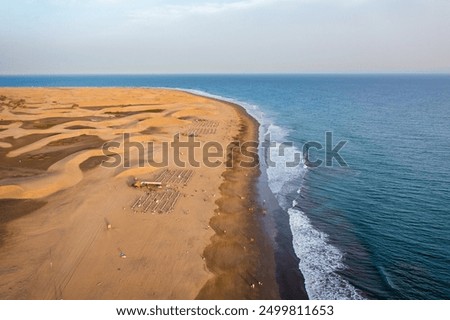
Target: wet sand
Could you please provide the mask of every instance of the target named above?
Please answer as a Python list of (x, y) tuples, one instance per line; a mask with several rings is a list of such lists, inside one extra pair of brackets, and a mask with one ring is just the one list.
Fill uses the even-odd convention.
[[(178, 132), (184, 140), (192, 133), (202, 145), (211, 140), (226, 146), (233, 141), (257, 140), (258, 124), (239, 106), (178, 91), (153, 89), (43, 88), (0, 88), (0, 256), (0, 299), (275, 299), (280, 297), (276, 281), (274, 251), (261, 226), (265, 213), (255, 198), (255, 188), (260, 168), (243, 168), (237, 165), (245, 156), (236, 151), (224, 157), (224, 163), (216, 167), (177, 167), (170, 152), (167, 168), (138, 165), (145, 163), (138, 156), (138, 146), (126, 158), (121, 148), (109, 150), (130, 163), (129, 167), (119, 166), (108, 168), (104, 166), (106, 158), (100, 147), (106, 142), (122, 142), (122, 133), (130, 133), (130, 143), (142, 143), (145, 147), (144, 154), (148, 154), (148, 143), (170, 142)], [(136, 178), (142, 181), (162, 180), (162, 188), (158, 190), (143, 188), (137, 189), (130, 186)], [(156, 148), (150, 154), (156, 158), (161, 156), (162, 148)], [(196, 149), (196, 159), (202, 159), (203, 153)], [(188, 155), (184, 150), (180, 155), (186, 162)], [(234, 164), (227, 169), (226, 162)]]

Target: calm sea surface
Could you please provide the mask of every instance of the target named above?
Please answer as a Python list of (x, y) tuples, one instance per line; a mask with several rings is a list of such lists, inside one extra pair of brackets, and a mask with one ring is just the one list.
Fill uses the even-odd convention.
[[(269, 133), (273, 142), (292, 142), (292, 147), (287, 147), (282, 158), (278, 148), (271, 148), (268, 154), (276, 166), (267, 168), (268, 182), (290, 224), (295, 252), (300, 259), (299, 267), (305, 278), (306, 289), (310, 298), (329, 299), (450, 299), (450, 76), (364, 76), (242, 75), (238, 76), (212, 75), (155, 76), (14, 76), (0, 77), (0, 86), (25, 86), (166, 87), (193, 90), (239, 102), (261, 122), (261, 137)], [(332, 148), (342, 141), (347, 141), (339, 153), (348, 165), (342, 166), (334, 160), (333, 166), (305, 167), (303, 163), (290, 167), (284, 165), (308, 142), (316, 142), (324, 146), (322, 150), (312, 150), (310, 160), (325, 159), (325, 132), (332, 132)]]

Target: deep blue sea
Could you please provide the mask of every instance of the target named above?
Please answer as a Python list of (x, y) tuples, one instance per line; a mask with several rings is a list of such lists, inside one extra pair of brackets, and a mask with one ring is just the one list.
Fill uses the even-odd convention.
[[(270, 160), (277, 164), (267, 168), (268, 183), (288, 220), (293, 237), (292, 246), (300, 260), (299, 268), (304, 276), (306, 289), (310, 298), (323, 299), (450, 299), (450, 76), (419, 75), (155, 75), (151, 76), (16, 76), (0, 77), (0, 86), (97, 86), (164, 87), (189, 89), (239, 102), (261, 123), (261, 139), (269, 133), (273, 142), (293, 142), (293, 147), (285, 147), (284, 157), (280, 156), (279, 148), (270, 148)], [(303, 163), (290, 167), (284, 165), (309, 142), (320, 143), (324, 149), (311, 152), (312, 160), (325, 159), (325, 132), (332, 132), (332, 148), (340, 141), (347, 141), (339, 153), (348, 165), (343, 167), (335, 160), (331, 166), (306, 167)]]

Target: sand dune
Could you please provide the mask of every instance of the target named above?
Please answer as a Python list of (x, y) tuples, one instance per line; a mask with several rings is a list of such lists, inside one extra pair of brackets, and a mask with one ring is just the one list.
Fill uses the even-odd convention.
[[(273, 254), (260, 255), (265, 246), (249, 212), (251, 193), (248, 178), (230, 187), (223, 185), (227, 177), (224, 164), (214, 168), (204, 166), (176, 168), (171, 154), (168, 168), (151, 167), (133, 151), (129, 157), (130, 167), (119, 166), (112, 168), (105, 167), (104, 143), (123, 143), (123, 134), (130, 134), (130, 142), (154, 143), (171, 140), (174, 134), (194, 132), (201, 144), (214, 139), (225, 146), (236, 138), (255, 137), (256, 128), (242, 110), (222, 102), (178, 91), (152, 89), (46, 88), (0, 88), (0, 195), (0, 256), (0, 295), (1, 299), (169, 299), (218, 298), (277, 298), (273, 267)], [(226, 215), (218, 216), (221, 194), (227, 187), (247, 196), (228, 199), (229, 207), (238, 209)], [(136, 189), (130, 186), (136, 177), (140, 181), (160, 179), (164, 187), (157, 189)], [(114, 152), (124, 160), (124, 148), (112, 148), (107, 152)], [(161, 156), (161, 147), (156, 147), (151, 155)], [(253, 286), (256, 280), (264, 279), (264, 285)], [(200, 160), (203, 155), (196, 151), (196, 155)], [(254, 170), (244, 174), (252, 177)], [(229, 279), (224, 287), (222, 279)], [(224, 264), (223, 257), (230, 260)]]
[(12, 199), (38, 199), (46, 197), (56, 192), (66, 189), (79, 183), (83, 178), (83, 174), (80, 168), (80, 164), (91, 157), (104, 155), (101, 150), (87, 150), (67, 157), (51, 166), (48, 170), (46, 174), (38, 177), (17, 178), (14, 185), (0, 185), (0, 197)]

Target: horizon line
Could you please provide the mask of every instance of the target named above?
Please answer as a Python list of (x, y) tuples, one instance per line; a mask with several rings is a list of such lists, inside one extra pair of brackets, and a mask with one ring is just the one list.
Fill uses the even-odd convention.
[(103, 76), (209, 76), (245, 76), (270, 75), (274, 76), (279, 75), (309, 75), (313, 76), (330, 75), (352, 76), (357, 75), (427, 75), (445, 75), (450, 76), (450, 71), (435, 72), (427, 71), (422, 72), (416, 71), (409, 72), (246, 72), (238, 73), (232, 72), (228, 73), (212, 72), (198, 73), (194, 72), (190, 73), (22, 73), (0, 74), (0, 77), (29, 76)]

